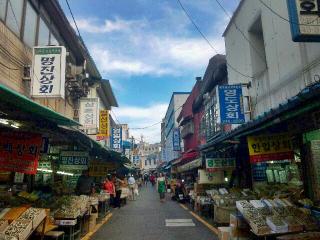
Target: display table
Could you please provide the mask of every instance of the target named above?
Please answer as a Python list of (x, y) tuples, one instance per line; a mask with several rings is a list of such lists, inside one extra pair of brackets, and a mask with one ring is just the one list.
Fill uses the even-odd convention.
[(98, 210), (98, 220), (100, 220), (104, 218), (110, 210), (109, 199), (106, 199), (102, 201), (99, 201)]
[(81, 238), (81, 223), (77, 220), (79, 219), (56, 219), (55, 222), (55, 224), (59, 226), (59, 230), (65, 232), (65, 239), (68, 240), (80, 240)]

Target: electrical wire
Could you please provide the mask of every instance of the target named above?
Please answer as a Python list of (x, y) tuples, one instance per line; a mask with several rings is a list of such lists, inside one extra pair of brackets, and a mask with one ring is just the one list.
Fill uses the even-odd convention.
[[(180, 0), (177, 0), (178, 3), (183, 11), (195, 28), (202, 37), (207, 43), (216, 53), (217, 54), (219, 54), (218, 50), (217, 50), (200, 29), (199, 27), (194, 21), (191, 16), (185, 8)], [(256, 77), (252, 76), (243, 73), (238, 70), (230, 64), (227, 62), (226, 61), (227, 66), (235, 72), (239, 74), (244, 77), (253, 79), (254, 78)]]
[(68, 8), (71, 15), (77, 31), (80, 38), (82, 39), (78, 26), (74, 17), (73, 13), (69, 4), (68, 0), (65, 0)]
[(309, 23), (304, 24), (302, 23), (294, 22), (282, 16), (277, 12), (266, 4), (263, 0), (259, 0), (259, 2), (263, 5), (275, 15), (281, 19), (289, 23), (301, 26), (315, 26), (319, 27), (320, 25), (311, 24), (313, 23), (319, 19), (319, 17), (317, 17), (312, 21)]
[(235, 20), (233, 21), (232, 21), (232, 17), (229, 13), (224, 7), (219, 0), (215, 0), (215, 1), (220, 7), (225, 14), (229, 17), (231, 23), (231, 20), (232, 22), (232, 23), (235, 27), (241, 34), (245, 40), (249, 43), (252, 48), (266, 65), (267, 65), (265, 57), (262, 55), (261, 54), (261, 53), (248, 38), (241, 29), (240, 29)]

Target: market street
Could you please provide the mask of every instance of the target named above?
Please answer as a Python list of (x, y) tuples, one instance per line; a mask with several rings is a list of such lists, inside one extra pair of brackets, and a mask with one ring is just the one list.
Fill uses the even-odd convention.
[[(217, 239), (214, 234), (201, 223), (194, 219), (190, 213), (179, 206), (177, 202), (168, 200), (164, 203), (160, 203), (158, 194), (155, 188), (150, 187), (142, 187), (140, 191), (140, 195), (136, 201), (128, 201), (128, 204), (119, 210), (117, 209), (112, 211), (113, 216), (110, 221), (100, 228), (100, 230), (90, 239), (99, 240), (107, 239), (114, 240), (191, 240), (195, 239), (200, 240), (209, 240)], [(172, 227), (172, 225), (185, 225), (181, 223), (172, 223), (177, 222), (185, 222), (187, 226)], [(195, 225), (194, 227), (190, 226), (191, 220)], [(166, 218), (167, 220), (167, 225), (171, 225), (171, 227), (166, 226)]]

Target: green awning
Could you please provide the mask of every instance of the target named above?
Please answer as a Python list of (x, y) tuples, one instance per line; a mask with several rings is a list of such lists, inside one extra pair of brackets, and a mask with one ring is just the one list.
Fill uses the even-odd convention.
[(0, 101), (14, 107), (19, 111), (29, 113), (38, 117), (42, 119), (50, 121), (56, 123), (57, 125), (68, 126), (79, 126), (79, 123), (60, 114), (38, 103), (33, 101), (25, 96), (1, 84), (0, 85)]

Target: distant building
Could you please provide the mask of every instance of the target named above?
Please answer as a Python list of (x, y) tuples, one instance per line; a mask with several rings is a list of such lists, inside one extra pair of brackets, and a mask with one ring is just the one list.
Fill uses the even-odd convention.
[(155, 170), (158, 165), (160, 161), (161, 155), (161, 144), (159, 143), (151, 144), (146, 142), (141, 139), (141, 140), (137, 147), (137, 155), (136, 155), (134, 164), (137, 165), (137, 164), (139, 160), (140, 165), (140, 169), (147, 172), (151, 170)]
[(165, 141), (163, 145), (164, 149), (163, 150), (164, 161), (168, 161), (167, 162), (180, 157), (181, 151), (175, 151), (173, 147), (173, 135), (174, 129), (178, 128), (178, 126), (177, 119), (179, 115), (183, 105), (190, 94), (190, 92), (174, 92), (172, 95), (166, 114), (164, 120), (164, 127)]

